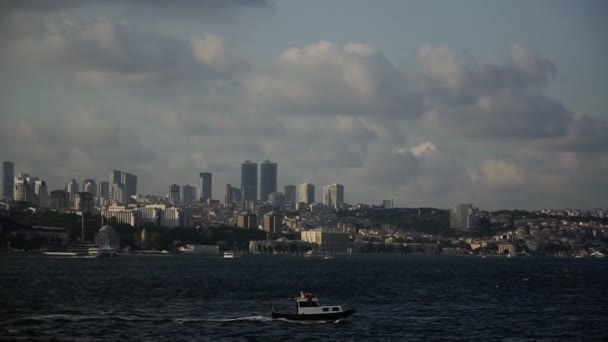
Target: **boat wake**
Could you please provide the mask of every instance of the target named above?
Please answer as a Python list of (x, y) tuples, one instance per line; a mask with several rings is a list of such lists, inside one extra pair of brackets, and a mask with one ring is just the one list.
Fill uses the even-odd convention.
[(254, 316), (249, 316), (230, 318), (185, 318), (175, 319), (174, 322), (182, 324), (187, 323), (212, 322), (215, 323), (244, 322), (242, 321), (257, 322), (263, 322), (272, 321), (272, 318), (266, 316), (258, 315), (252, 315)]

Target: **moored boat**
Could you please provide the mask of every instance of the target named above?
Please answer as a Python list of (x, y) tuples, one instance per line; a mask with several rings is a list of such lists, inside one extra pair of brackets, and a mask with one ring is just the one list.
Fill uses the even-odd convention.
[(242, 256), (242, 254), (238, 252), (234, 252), (228, 251), (229, 252), (224, 252), (223, 257), (226, 258), (237, 258)]
[(274, 307), (274, 305), (270, 316), (274, 319), (284, 319), (298, 321), (312, 321), (331, 322), (350, 317), (355, 313), (355, 309), (343, 309), (343, 307), (339, 305), (327, 305), (321, 306), (318, 300), (318, 298), (311, 293), (305, 293), (301, 292), (299, 296), (294, 298), (296, 305), (296, 313), (285, 313), (277, 312)]

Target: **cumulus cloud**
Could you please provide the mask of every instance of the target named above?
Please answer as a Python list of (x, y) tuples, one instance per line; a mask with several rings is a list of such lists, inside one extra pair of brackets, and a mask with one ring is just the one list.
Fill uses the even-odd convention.
[(171, 84), (186, 80), (212, 80), (229, 78), (246, 68), (246, 64), (227, 58), (223, 42), (217, 35), (206, 34), (201, 37), (195, 37), (188, 41), (156, 33), (140, 30), (124, 24), (115, 24), (104, 18), (92, 22), (72, 21), (58, 22), (54, 21), (44, 22), (38, 25), (35, 30), (17, 30), (6, 43), (0, 54), (0, 60), (10, 65), (32, 67), (57, 67), (76, 72), (78, 79), (98, 83), (113, 82), (131, 84)]
[(524, 173), (519, 166), (512, 162), (507, 160), (497, 159), (489, 159), (483, 161), (479, 167), (474, 169), (469, 170), (468, 174), (471, 180), (474, 184), (496, 188), (513, 186), (522, 184), (525, 180)]
[(420, 103), (413, 89), (409, 89), (407, 76), (400, 71), (378, 51), (369, 45), (361, 44), (349, 44), (342, 47), (326, 41), (322, 41), (300, 48), (292, 48), (285, 51), (279, 56), (271, 70), (265, 73), (258, 73), (247, 81), (248, 100), (255, 106), (298, 113), (318, 115), (351, 115), (411, 117), (416, 115), (420, 107)]

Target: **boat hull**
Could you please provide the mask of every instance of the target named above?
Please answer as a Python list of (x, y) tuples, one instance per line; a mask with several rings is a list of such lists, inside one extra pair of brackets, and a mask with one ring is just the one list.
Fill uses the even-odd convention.
[(317, 314), (296, 314), (273, 312), (271, 314), (272, 319), (284, 319), (298, 321), (334, 321), (352, 316), (356, 311), (353, 309), (348, 309), (341, 312), (336, 312)]

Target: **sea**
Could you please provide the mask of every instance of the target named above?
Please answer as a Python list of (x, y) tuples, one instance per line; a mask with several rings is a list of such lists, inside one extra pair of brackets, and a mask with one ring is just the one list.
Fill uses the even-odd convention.
[[(608, 341), (608, 259), (439, 257), (423, 256), (359, 256), (322, 259), (288, 256), (248, 256), (232, 259), (187, 256), (125, 256), (103, 259), (13, 255), (0, 256), (0, 341), (503, 341)], [(282, 311), (295, 311), (295, 306), (291, 299), (301, 291), (313, 292), (322, 304), (339, 305), (358, 310), (350, 319), (326, 323), (301, 323), (272, 319), (268, 316), (272, 304)]]

